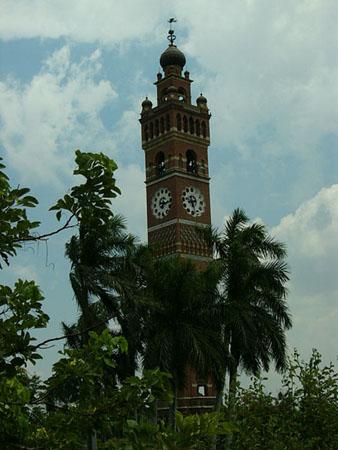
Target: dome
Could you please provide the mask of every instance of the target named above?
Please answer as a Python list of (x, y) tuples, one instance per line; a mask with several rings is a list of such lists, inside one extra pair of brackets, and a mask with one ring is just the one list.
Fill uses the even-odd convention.
[(142, 108), (152, 108), (152, 103), (148, 98), (147, 96), (146, 98), (142, 103)]
[(206, 104), (207, 102), (206, 96), (205, 98), (202, 94), (202, 92), (199, 97), (198, 97), (196, 101), (198, 105), (199, 104)]
[(169, 45), (169, 46), (162, 54), (160, 58), (160, 65), (161, 65), (163, 69), (168, 66), (172, 65), (181, 67), (181, 69), (183, 68), (186, 62), (186, 59), (183, 53), (174, 45)]

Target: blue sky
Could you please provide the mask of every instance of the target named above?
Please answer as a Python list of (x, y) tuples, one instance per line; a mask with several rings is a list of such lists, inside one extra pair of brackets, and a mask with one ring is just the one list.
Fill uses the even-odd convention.
[[(187, 66), (193, 80), (193, 98), (201, 92), (207, 97), (212, 116), (211, 126), (212, 142), (209, 153), (213, 224), (219, 227), (235, 207), (243, 207), (251, 218), (263, 221), (275, 236), (287, 244), (291, 274), (288, 299), (295, 326), (288, 334), (289, 348), (297, 347), (305, 359), (315, 346), (327, 360), (336, 360), (338, 352), (338, 100), (338, 3), (334, 0), (282, 0), (250, 0), (138, 1), (80, 0), (76, 1), (1, 0), (0, 23), (0, 153), (4, 157), (13, 184), (30, 186), (41, 203), (34, 215), (43, 221), (41, 232), (55, 229), (56, 223), (48, 207), (75, 183), (72, 175), (74, 150), (104, 151), (116, 160), (119, 166), (117, 177), (123, 195), (114, 202), (114, 209), (126, 216), (129, 230), (146, 240), (144, 173), (139, 124), (140, 105), (146, 94), (155, 102), (155, 80), (161, 52), (166, 48), (167, 18), (177, 16), (176, 43), (187, 57)], [(4, 273), (5, 280), (12, 283), (16, 277), (36, 278), (46, 297), (46, 309), (51, 317), (50, 327), (40, 335), (44, 337), (59, 335), (61, 319), (70, 322), (76, 317), (76, 309), (68, 281), (69, 266), (64, 257), (64, 245), (69, 235), (63, 234), (49, 241), (48, 245), (28, 245)], [(44, 374), (55, 355), (54, 347), (48, 351), (46, 363), (38, 369)]]

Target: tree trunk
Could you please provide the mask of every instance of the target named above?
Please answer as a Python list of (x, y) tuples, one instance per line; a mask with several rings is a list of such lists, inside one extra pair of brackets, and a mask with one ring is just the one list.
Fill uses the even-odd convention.
[(229, 372), (229, 418), (231, 421), (233, 414), (236, 394), (237, 382), (237, 377), (238, 365), (237, 361), (232, 365), (231, 366)]
[(174, 431), (176, 430), (176, 422), (177, 402), (177, 385), (174, 381), (173, 386), (173, 399), (172, 404), (169, 409), (169, 419), (168, 421), (170, 428), (171, 426)]
[(218, 390), (216, 396), (214, 410), (217, 413), (219, 413), (223, 404), (223, 401), (224, 389), (222, 388)]
[(97, 446), (96, 431), (94, 430), (89, 434), (88, 438), (88, 442), (87, 446), (88, 450), (97, 450)]

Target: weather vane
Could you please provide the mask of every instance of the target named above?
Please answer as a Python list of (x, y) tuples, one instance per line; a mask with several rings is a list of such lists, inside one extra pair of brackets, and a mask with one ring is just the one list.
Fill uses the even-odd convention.
[(176, 37), (172, 28), (172, 24), (178, 21), (174, 18), (170, 18), (168, 21), (170, 25), (170, 29), (169, 29), (167, 38), (170, 42), (170, 45), (174, 45), (174, 40), (175, 42)]

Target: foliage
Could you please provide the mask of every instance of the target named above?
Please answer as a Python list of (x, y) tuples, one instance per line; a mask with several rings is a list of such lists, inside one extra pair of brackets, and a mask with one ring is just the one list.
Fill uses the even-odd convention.
[(177, 411), (176, 418), (177, 430), (168, 429), (163, 422), (156, 424), (147, 422), (139, 423), (134, 420), (128, 422), (125, 428), (125, 437), (120, 441), (110, 440), (105, 444), (103, 448), (121, 450), (210, 450), (215, 436), (224, 436), (229, 434), (235, 429), (232, 425), (225, 421), (221, 414), (213, 413), (185, 416)]
[(73, 171), (74, 175), (82, 175), (85, 179), (84, 183), (71, 188), (70, 194), (67, 194), (49, 209), (56, 211), (56, 216), (59, 221), (62, 215), (62, 211), (70, 213), (72, 218), (74, 216), (84, 229), (100, 231), (111, 218), (111, 212), (110, 207), (112, 198), (116, 197), (120, 192), (115, 183), (114, 172), (117, 168), (116, 163), (107, 156), (102, 153), (84, 153), (77, 149), (75, 161), (78, 167)]
[[(42, 346), (34, 340), (34, 330), (48, 326), (48, 317), (42, 310), (43, 296), (35, 282), (18, 280), (13, 287), (0, 285), (0, 447), (7, 449), (82, 450), (88, 446), (88, 436), (96, 435), (98, 448), (126, 450), (206, 450), (214, 447), (218, 436), (218, 449), (314, 450), (318, 449), (333, 450), (338, 448), (338, 376), (332, 364), (322, 368), (320, 354), (315, 351), (307, 364), (296, 354), (286, 366), (283, 331), (291, 324), (285, 302), (287, 270), (284, 260), (285, 248), (267, 235), (265, 228), (257, 224), (248, 225), (246, 215), (237, 209), (222, 234), (213, 236), (219, 260), (203, 272), (198, 272), (192, 262), (173, 259), (154, 262), (150, 253), (135, 245), (134, 238), (126, 233), (124, 223), (110, 211), (111, 201), (119, 192), (113, 175), (117, 165), (103, 154), (83, 153), (78, 150), (76, 154), (77, 169), (73, 173), (85, 177), (85, 183), (74, 187), (53, 208), (59, 221), (63, 211), (69, 214), (64, 230), (74, 217), (80, 233), (68, 243), (67, 251), (72, 263), (73, 288), (94, 320), (81, 322), (69, 327), (75, 344), (64, 350), (54, 366), (51, 377), (43, 382), (28, 373), (27, 366), (42, 357)], [(267, 367), (272, 359), (278, 368), (288, 367), (278, 396), (265, 392), (262, 380), (256, 378), (248, 389), (239, 388), (234, 398), (230, 424), (227, 404), (220, 413), (187, 416), (177, 413), (175, 428), (162, 421), (156, 422), (156, 405), (159, 400), (169, 403), (174, 400), (176, 387), (183, 385), (186, 362), (202, 372), (221, 376), (226, 367), (226, 344), (230, 344), (233, 361), (254, 372)], [(25, 240), (37, 239), (30, 232), (39, 224), (28, 219), (26, 210), (38, 204), (26, 188), (12, 189), (5, 173), (0, 172), (0, 257), (7, 265)], [(145, 370), (142, 376), (126, 376), (134, 371), (135, 354), (142, 348), (145, 365), (154, 370)], [(112, 332), (106, 325), (108, 312), (116, 319), (130, 342)], [(126, 358), (130, 358), (128, 370), (125, 369)]]
[[(167, 399), (168, 385), (167, 376), (158, 372), (147, 372), (143, 378), (134, 377), (129, 379), (119, 389), (112, 369), (116, 368), (115, 354), (127, 351), (127, 342), (122, 338), (112, 337), (108, 330), (104, 330), (100, 336), (91, 331), (88, 343), (79, 349), (67, 349), (62, 353), (63, 357), (54, 365), (52, 377), (46, 381), (47, 403), (48, 411), (43, 429), (36, 423), (37, 430), (33, 440), (39, 442), (40, 447), (54, 449), (83, 449), (86, 443), (89, 430), (96, 430), (99, 442), (104, 442), (109, 437), (118, 440), (123, 437), (123, 428), (128, 426), (128, 422), (138, 416), (144, 419), (151, 414), (153, 404), (157, 398)], [(110, 370), (110, 377), (105, 376)]]
[(236, 209), (227, 221), (222, 231), (210, 230), (207, 239), (214, 248), (217, 259), (213, 264), (219, 268), (220, 274), (220, 281), (219, 290), (221, 307), (220, 322), (223, 332), (225, 348), (229, 349), (230, 356), (229, 361), (230, 384), (229, 389), (234, 391), (238, 367), (242, 366), (247, 372), (257, 374), (261, 369), (268, 370), (270, 364), (273, 360), (277, 370), (284, 370), (286, 362), (286, 351), (285, 330), (291, 327), (291, 320), (286, 302), (288, 271), (285, 261), (286, 252), (284, 246), (269, 235), (264, 225), (257, 223), (249, 224), (249, 220), (243, 210)]
[(7, 175), (1, 170), (6, 167), (1, 163), (2, 159), (0, 157), (0, 269), (2, 268), (1, 259), (7, 264), (9, 264), (9, 257), (16, 255), (16, 250), (22, 246), (22, 241), (29, 239), (31, 230), (39, 226), (39, 222), (35, 221), (30, 221), (27, 216), (27, 208), (35, 207), (38, 202), (35, 197), (28, 195), (30, 191), (28, 188), (22, 188), (18, 187), (13, 189), (10, 185)]
[(48, 317), (42, 310), (43, 297), (39, 289), (33, 281), (26, 281), (18, 280), (15, 284), (14, 289), (4, 285), (0, 285), (0, 428), (2, 432), (0, 438), (0, 443), (13, 444), (25, 436), (29, 431), (30, 416), (27, 406), (29, 402), (34, 400), (35, 384), (35, 378), (30, 378), (25, 369), (28, 363), (33, 363), (42, 356), (36, 351), (34, 343), (35, 339), (31, 333), (36, 329), (47, 326)]
[[(144, 316), (144, 340), (143, 361), (146, 368), (158, 367), (171, 374), (175, 401), (176, 391), (184, 386), (186, 375), (187, 365), (191, 365), (201, 376), (207, 376), (211, 372), (215, 374), (222, 372), (225, 356), (221, 343), (220, 331), (217, 327), (217, 320), (218, 308), (214, 301), (217, 282), (217, 278), (211, 268), (203, 272), (198, 270), (192, 261), (179, 258), (171, 258), (158, 261), (146, 273), (146, 290), (149, 300), (148, 306)], [(173, 410), (177, 407), (173, 404)]]
[(242, 449), (279, 450), (313, 450), (318, 449), (333, 450), (338, 448), (338, 375), (332, 363), (327, 366), (322, 367), (320, 354), (315, 349), (308, 363), (301, 360), (296, 350), (293, 359), (289, 361), (287, 371), (283, 377), (281, 390), (277, 396), (265, 392), (263, 380), (257, 378), (248, 389), (242, 389), (237, 393), (234, 419), (238, 431), (234, 436), (231, 449), (238, 450)]

